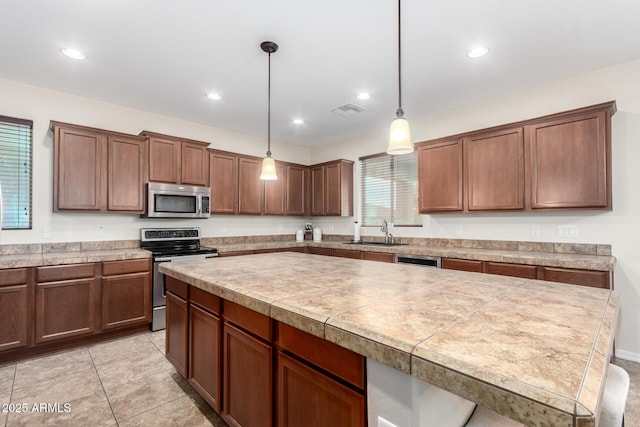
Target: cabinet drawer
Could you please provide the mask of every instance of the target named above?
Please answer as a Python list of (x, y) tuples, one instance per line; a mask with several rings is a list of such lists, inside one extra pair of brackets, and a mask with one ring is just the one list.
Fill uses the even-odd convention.
[(557, 268), (551, 267), (543, 267), (543, 280), (580, 285), (603, 288), (610, 289), (609, 272), (601, 271)]
[(310, 254), (324, 255), (329, 256), (333, 256), (333, 250), (332, 248), (314, 247), (309, 247), (308, 249)]
[(231, 302), (225, 300), (223, 306), (224, 320), (232, 323), (268, 341), (271, 341), (273, 336), (271, 318)]
[(219, 297), (212, 294), (208, 292), (193, 286), (190, 286), (190, 301), (215, 314), (219, 315), (221, 310), (221, 301)]
[(390, 253), (375, 252), (371, 252), (363, 251), (361, 254), (363, 260), (368, 260), (381, 262), (394, 263), (394, 254)]
[(342, 347), (282, 323), (278, 323), (278, 344), (282, 349), (298, 356), (312, 364), (331, 373), (361, 389), (365, 388), (365, 358), (362, 356)]
[(27, 281), (27, 277), (28, 273), (26, 268), (20, 268), (18, 269), (12, 269), (0, 270), (0, 286), (16, 285), (21, 284), (25, 284)]
[(131, 273), (144, 272), (150, 271), (150, 259), (146, 258), (144, 259), (139, 259), (119, 261), (111, 261), (103, 263), (103, 276), (115, 275)]
[(448, 258), (442, 258), (442, 269), (448, 269), (464, 271), (473, 272), (483, 272), (483, 261), (469, 260), (456, 259)]
[(56, 266), (36, 267), (36, 281), (40, 283), (45, 282), (50, 282), (94, 277), (96, 264), (94, 263), (85, 263), (81, 264), (63, 265)]
[(361, 259), (361, 251), (353, 250), (338, 249), (334, 249), (334, 256), (355, 259)]
[(504, 275), (506, 276), (526, 278), (533, 279), (537, 279), (537, 267), (533, 265), (527, 265), (507, 263), (487, 262), (486, 264), (487, 270), (486, 272), (490, 274)]
[(174, 278), (170, 276), (165, 275), (165, 284), (167, 292), (170, 292), (186, 300), (189, 296), (189, 285), (186, 283)]

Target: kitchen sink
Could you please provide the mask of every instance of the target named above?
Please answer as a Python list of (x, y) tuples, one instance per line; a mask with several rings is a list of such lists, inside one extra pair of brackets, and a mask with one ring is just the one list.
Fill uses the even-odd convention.
[(353, 241), (344, 242), (347, 244), (361, 245), (365, 245), (386, 246), (397, 246), (406, 245), (409, 243), (389, 243), (373, 241), (359, 241), (357, 242)]

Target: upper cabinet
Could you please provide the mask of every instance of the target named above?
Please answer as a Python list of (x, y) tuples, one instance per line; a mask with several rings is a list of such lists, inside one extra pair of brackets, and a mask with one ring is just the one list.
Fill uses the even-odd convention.
[(148, 157), (149, 173), (149, 181), (191, 185), (209, 186), (209, 154), (207, 150), (208, 143), (183, 139), (147, 131), (144, 131), (140, 134), (149, 140), (149, 153)]
[(255, 157), (243, 156), (239, 156), (238, 165), (238, 194), (239, 200), (238, 209), (238, 213), (242, 214), (259, 215), (263, 214), (264, 186), (264, 181), (260, 179), (262, 162), (262, 159)]
[(311, 193), (310, 197), (311, 207), (311, 216), (349, 216), (353, 215), (353, 162), (348, 160), (337, 160), (331, 162), (310, 166), (311, 186)]
[(144, 162), (146, 150), (145, 139), (141, 137), (58, 122), (51, 122), (51, 128), (54, 133), (54, 210), (78, 210), (102, 212), (107, 211), (141, 213), (144, 209)]
[(610, 117), (613, 112), (613, 105), (607, 107), (570, 115), (556, 119), (552, 118), (530, 126), (531, 209), (570, 208), (598, 208), (611, 209), (611, 164)]
[(234, 153), (213, 150), (209, 149), (209, 161), (211, 196), (211, 214), (237, 214), (238, 210), (238, 156)]
[(440, 140), (419, 144), (417, 148), (418, 154), (418, 160), (419, 192), (418, 197), (420, 213), (445, 212), (463, 211), (463, 163), (462, 150), (463, 144), (461, 138), (447, 140)]
[(609, 102), (540, 118), (417, 144), (419, 157), (419, 208), (421, 213), (521, 210), (528, 211), (549, 209), (611, 209), (611, 116), (615, 111), (615, 102)]
[(285, 191), (287, 182), (287, 178), (285, 165), (281, 162), (276, 161), (276, 172), (278, 179), (276, 180), (268, 180), (264, 181), (264, 201), (263, 214), (268, 215), (285, 215), (285, 210), (286, 196)]
[(302, 216), (306, 215), (308, 210), (309, 184), (309, 169), (307, 166), (291, 164), (287, 164), (285, 168), (286, 182), (285, 187), (285, 215), (293, 215)]

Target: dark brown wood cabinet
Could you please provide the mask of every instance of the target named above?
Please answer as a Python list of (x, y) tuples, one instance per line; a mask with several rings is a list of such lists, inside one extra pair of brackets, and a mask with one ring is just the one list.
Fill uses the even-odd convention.
[(308, 189), (309, 181), (308, 177), (309, 173), (308, 167), (300, 165), (291, 164), (287, 164), (285, 173), (286, 177), (285, 200), (286, 205), (285, 214), (290, 215), (302, 216), (306, 215), (308, 210), (307, 205), (309, 191)]
[(96, 291), (97, 283), (95, 275), (96, 264), (91, 263), (81, 264), (41, 267), (36, 267), (35, 318), (35, 343), (43, 343), (83, 335), (93, 334), (96, 330)]
[(238, 210), (238, 156), (233, 153), (218, 151), (209, 149), (211, 200), (211, 214), (237, 214)]
[(444, 269), (448, 269), (464, 271), (473, 272), (484, 272), (483, 261), (461, 259), (449, 258), (442, 258), (441, 263), (441, 267)]
[(331, 162), (310, 166), (310, 212), (311, 216), (351, 216), (353, 213), (353, 162), (346, 160), (337, 160)]
[(184, 377), (188, 378), (188, 358), (189, 305), (186, 299), (170, 291), (167, 285), (166, 302), (166, 357), (176, 368), (177, 372)]
[(417, 145), (418, 157), (418, 173), (419, 187), (418, 200), (420, 213), (449, 212), (463, 211), (463, 158), (462, 153), (463, 147), (462, 138), (447, 140), (439, 140)]
[(333, 256), (346, 258), (357, 259), (361, 259), (361, 251), (357, 250), (339, 249), (333, 249)]
[(469, 211), (494, 210), (513, 210), (524, 209), (525, 205), (524, 200), (525, 185), (524, 178), (524, 132), (522, 127), (515, 127), (493, 132), (478, 134), (464, 138), (464, 152), (466, 183), (467, 207)]
[(608, 289), (611, 288), (611, 276), (610, 272), (589, 270), (571, 269), (555, 267), (541, 267), (542, 273), (538, 278), (549, 281), (567, 283)]
[(192, 287), (190, 291), (189, 322), (189, 370), (188, 381), (205, 400), (219, 413), (221, 412), (222, 390), (222, 323), (219, 316), (221, 303), (219, 298), (197, 288)]
[(263, 214), (268, 215), (285, 215), (286, 190), (287, 178), (285, 165), (283, 163), (276, 161), (276, 172), (278, 179), (276, 180), (270, 180), (264, 181), (264, 201)]
[(254, 157), (240, 156), (238, 162), (238, 195), (239, 199), (238, 208), (238, 214), (260, 215), (263, 213), (264, 201), (264, 181), (260, 180), (262, 159)]
[(148, 165), (149, 181), (190, 185), (209, 186), (209, 154), (207, 150), (208, 143), (170, 136), (147, 131), (143, 131), (140, 135), (148, 138)]
[(610, 117), (615, 110), (613, 105), (607, 104), (597, 108), (564, 116), (556, 119), (552, 117), (539, 123), (531, 124), (530, 132), (531, 205), (533, 209), (566, 208), (598, 208), (611, 209), (611, 166)]
[(508, 263), (492, 262), (488, 261), (486, 264), (486, 273), (493, 274), (532, 279), (537, 279), (537, 266), (533, 265), (528, 265)]
[(51, 121), (51, 127), (54, 133), (54, 210), (78, 210), (102, 212), (106, 211), (142, 213), (144, 209), (144, 187), (146, 144), (144, 138), (136, 136)]
[(248, 427), (273, 425), (273, 352), (272, 345), (225, 321), (223, 328), (224, 343), (223, 348), (223, 382), (224, 392), (222, 416), (230, 425)]
[(364, 260), (376, 261), (380, 262), (393, 263), (395, 262), (395, 255), (392, 253), (377, 252), (361, 251), (361, 259)]
[(151, 265), (148, 259), (112, 261), (102, 263), (103, 275), (101, 281), (102, 303), (102, 329), (105, 330), (139, 324), (148, 324), (151, 319), (151, 286), (150, 277)]
[(600, 209), (611, 210), (611, 117), (615, 112), (615, 102), (601, 104), (520, 122), (424, 142), (417, 144), (418, 152), (419, 190), (418, 197), (420, 213), (497, 211), (510, 210), (531, 211), (557, 209)]
[(30, 269), (23, 268), (15, 269), (0, 270), (0, 352), (13, 349), (25, 347), (29, 344), (29, 333), (31, 326), (29, 304), (29, 289), (32, 284), (30, 284)]

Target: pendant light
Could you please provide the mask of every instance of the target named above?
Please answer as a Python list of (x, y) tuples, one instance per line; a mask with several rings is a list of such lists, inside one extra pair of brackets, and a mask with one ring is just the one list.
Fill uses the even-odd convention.
[(402, 108), (401, 66), (401, 0), (398, 0), (398, 93), (399, 95), (398, 108), (396, 112), (396, 117), (392, 122), (390, 127), (389, 142), (387, 149), (387, 153), (391, 155), (398, 155), (407, 154), (413, 152), (414, 148), (410, 138), (410, 132), (409, 123), (404, 117), (404, 112)]
[(270, 41), (263, 41), (260, 46), (263, 51), (267, 53), (269, 57), (268, 66), (268, 149), (266, 155), (262, 163), (262, 169), (260, 177), (261, 180), (276, 180), (277, 178), (275, 163), (274, 159), (271, 157), (270, 144), (270, 127), (271, 105), (270, 99), (271, 93), (270, 61), (271, 54), (276, 52), (279, 46), (275, 43)]

